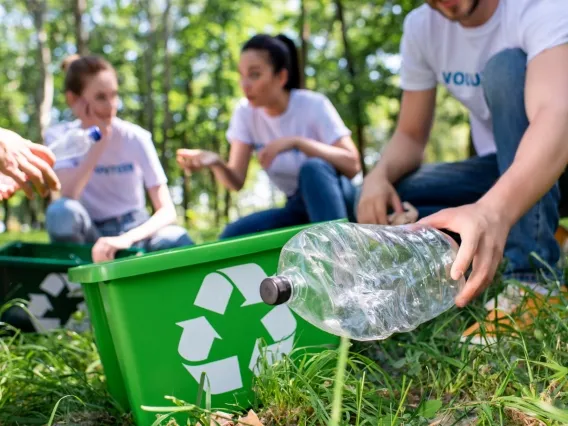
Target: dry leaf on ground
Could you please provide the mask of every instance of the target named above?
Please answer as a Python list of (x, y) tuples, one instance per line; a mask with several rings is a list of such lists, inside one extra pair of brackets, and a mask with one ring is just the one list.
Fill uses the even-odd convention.
[(256, 414), (253, 410), (250, 410), (247, 415), (246, 417), (240, 417), (237, 424), (239, 425), (241, 424), (245, 424), (253, 426), (263, 426), (263, 425), (260, 420)]

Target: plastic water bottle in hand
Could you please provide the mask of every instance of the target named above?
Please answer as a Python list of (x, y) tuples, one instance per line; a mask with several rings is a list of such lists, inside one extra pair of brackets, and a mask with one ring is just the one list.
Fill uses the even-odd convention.
[(326, 223), (313, 226), (299, 233), (284, 246), (281, 252), (277, 275), (263, 280), (260, 289), (262, 300), (269, 305), (287, 304), (297, 314), (313, 325), (332, 334), (362, 341), (384, 339), (396, 332), (408, 332), (452, 307), (456, 296), (464, 286), (465, 280), (454, 281), (449, 273), (458, 249), (458, 244), (446, 234), (438, 230), (414, 224), (397, 226), (365, 225), (350, 223)]
[(86, 129), (80, 128), (75, 128), (68, 131), (55, 141), (48, 146), (50, 148), (58, 161), (73, 158), (80, 157), (87, 153), (93, 144), (97, 142), (102, 138), (102, 134), (98, 126), (93, 126)]

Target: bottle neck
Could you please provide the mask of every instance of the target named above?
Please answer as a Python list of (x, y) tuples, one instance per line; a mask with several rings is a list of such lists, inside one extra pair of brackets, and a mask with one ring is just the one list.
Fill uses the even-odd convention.
[(300, 272), (300, 271), (295, 268), (293, 270), (287, 271), (284, 276), (288, 279), (291, 284), (291, 293), (287, 303), (292, 306), (296, 300), (301, 300), (302, 296), (305, 292), (307, 285), (305, 279)]

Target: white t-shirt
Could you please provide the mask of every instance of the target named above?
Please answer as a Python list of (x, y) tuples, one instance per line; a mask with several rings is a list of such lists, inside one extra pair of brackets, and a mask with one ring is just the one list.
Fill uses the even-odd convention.
[[(256, 151), (275, 140), (284, 137), (306, 137), (325, 144), (333, 144), (343, 137), (352, 135), (350, 131), (346, 126), (327, 97), (321, 94), (307, 90), (295, 89), (291, 91), (288, 108), (282, 115), (273, 117), (266, 114), (262, 108), (256, 108), (250, 105), (246, 99), (241, 100), (233, 113), (227, 133), (228, 142), (238, 141), (253, 145)], [(273, 183), (288, 196), (295, 194), (298, 188), (299, 170), (308, 157), (298, 150), (279, 153), (266, 171)]]
[(527, 55), (527, 62), (546, 49), (568, 42), (568, 0), (500, 0), (498, 7), (488, 22), (478, 27), (464, 28), (459, 23), (450, 21), (427, 5), (421, 6), (409, 13), (405, 19), (401, 51), (402, 58), (401, 75), (401, 85), (404, 90), (424, 90), (434, 88), (438, 83), (443, 85), (460, 101), (469, 109), (471, 126), (474, 143), (478, 155), (484, 155), (496, 151), (490, 112), (485, 101), (481, 85), (482, 71), (488, 60), (497, 53), (508, 48), (521, 48)]
[[(136, 125), (114, 117), (112, 124), (112, 135), (107, 147), (102, 153), (82, 194), (80, 200), (93, 220), (98, 221), (119, 216), (135, 210), (144, 209), (146, 205), (145, 188), (147, 189), (167, 183), (167, 179), (158, 157), (149, 132)], [(44, 138), (47, 146), (71, 128), (80, 126), (80, 120), (57, 124), (47, 130)], [(82, 159), (82, 157), (60, 161), (56, 161), (54, 169), (76, 168)]]

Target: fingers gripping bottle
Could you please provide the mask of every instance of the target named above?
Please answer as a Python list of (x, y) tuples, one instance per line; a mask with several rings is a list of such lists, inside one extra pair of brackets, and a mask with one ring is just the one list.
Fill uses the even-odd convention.
[(458, 249), (457, 243), (446, 234), (435, 229), (414, 224), (397, 226), (365, 225), (350, 223), (326, 223), (313, 226), (299, 233), (284, 246), (281, 252), (277, 275), (263, 280), (260, 289), (262, 300), (269, 305), (286, 304), (300, 316), (313, 325), (332, 334), (362, 341), (386, 339), (395, 332), (408, 332), (452, 307), (456, 296), (464, 286), (464, 278), (457, 281), (450, 278), (450, 270)]
[(80, 157), (87, 153), (93, 144), (97, 142), (102, 138), (102, 134), (100, 130), (97, 126), (93, 126), (86, 129), (80, 128), (75, 128), (68, 131), (59, 138), (50, 144), (49, 146), (58, 161), (73, 158)]

